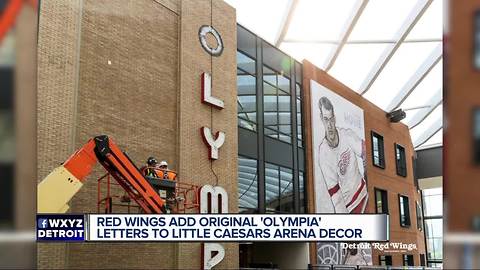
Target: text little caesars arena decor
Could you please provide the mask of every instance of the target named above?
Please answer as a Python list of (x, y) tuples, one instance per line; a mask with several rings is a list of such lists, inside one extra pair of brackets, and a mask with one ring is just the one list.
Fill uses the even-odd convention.
[[(109, 214), (105, 215), (93, 214), (88, 216), (88, 227), (89, 233), (88, 240), (93, 241), (168, 241), (191, 242), (234, 242), (257, 241), (280, 241), (285, 242), (289, 241), (300, 242), (312, 241), (345, 242), (375, 242), (388, 240), (388, 216), (383, 214), (367, 215), (343, 214), (327, 215), (317, 214), (279, 215), (259, 214), (250, 215), (246, 214), (207, 214), (148, 215)], [(214, 250), (215, 252), (224, 253), (223, 248)]]

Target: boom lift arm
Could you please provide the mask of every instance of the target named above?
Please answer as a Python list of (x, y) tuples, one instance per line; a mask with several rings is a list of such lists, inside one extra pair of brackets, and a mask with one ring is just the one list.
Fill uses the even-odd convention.
[(37, 195), (37, 208), (39, 213), (65, 213), (69, 208), (68, 203), (75, 194), (80, 190), (89, 174), (92, 172), (94, 165), (98, 162), (115, 178), (118, 183), (138, 205), (142, 208), (145, 213), (165, 213), (165, 202), (153, 188), (126, 154), (122, 152), (114, 142), (105, 135), (101, 135), (89, 140), (83, 147), (78, 150), (71, 156), (60, 166), (55, 169), (38, 184)]

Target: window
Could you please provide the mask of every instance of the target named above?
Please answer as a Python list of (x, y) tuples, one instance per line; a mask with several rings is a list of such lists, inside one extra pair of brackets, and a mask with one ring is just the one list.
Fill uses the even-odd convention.
[(399, 195), (399, 199), (400, 219), (400, 225), (403, 227), (408, 227), (411, 225), (409, 209), (409, 200), (407, 196)]
[(0, 162), (0, 204), (0, 229), (10, 229), (13, 225), (13, 221), (14, 215), (13, 210), (14, 180), (14, 163), (4, 163)]
[(388, 198), (387, 191), (375, 188), (375, 193), (376, 209), (376, 213), (379, 214), (388, 214)]
[(290, 79), (275, 71), (265, 66), (264, 65), (263, 72), (264, 110), (264, 131), (265, 135), (286, 142), (291, 143), (292, 138), (291, 113)]
[(474, 143), (473, 152), (474, 150), (474, 160), (475, 164), (480, 164), (480, 107), (478, 107), (474, 109), (473, 129)]
[(422, 211), (419, 203), (417, 201), (416, 204), (416, 211), (417, 225), (417, 229), (421, 231), (423, 230), (423, 224)]
[(425, 219), (425, 230), (427, 243), (427, 259), (430, 263), (430, 261), (441, 261), (443, 254), (443, 245), (442, 240), (443, 228), (442, 219)]
[(414, 262), (413, 255), (405, 254), (403, 254), (403, 265), (406, 266), (414, 266)]
[(444, 188), (440, 187), (438, 188), (434, 188), (426, 189), (422, 191), (423, 197), (423, 204), (425, 218), (438, 217), (442, 218), (443, 212), (443, 189)]
[(240, 213), (251, 212), (255, 212), (258, 208), (258, 179), (257, 164), (257, 160), (239, 156), (238, 159), (238, 199), (239, 211)]
[(474, 66), (478, 71), (480, 68), (480, 10), (479, 10), (475, 13), (474, 20), (474, 58)]
[(266, 212), (276, 212), (291, 213), (295, 212), (293, 200), (293, 173), (291, 169), (283, 167), (268, 163), (265, 163), (265, 189), (266, 197), (265, 201), (266, 205)]
[(429, 267), (442, 266), (443, 250), (443, 219), (442, 215), (443, 195), (443, 189), (441, 188), (422, 189), (424, 218), (424, 226), (426, 241), (426, 249), (427, 253), (426, 256), (427, 264)]
[(384, 144), (383, 136), (380, 135), (372, 131), (371, 133), (372, 149), (372, 155), (373, 165), (381, 168), (385, 168)]
[(425, 254), (420, 254), (420, 266), (426, 266), (426, 263)]
[(428, 267), (437, 268), (443, 269), (443, 263), (441, 262), (428, 262)]
[(265, 42), (259, 37), (237, 24), (237, 88), (239, 160), (238, 196), (240, 212), (257, 213), (271, 212), (280, 213), (304, 213), (306, 208), (305, 183), (305, 146), (303, 126), (302, 82), (302, 64), (298, 62), (278, 49)]
[(256, 80), (255, 73), (256, 75), (255, 60), (246, 55), (241, 52), (237, 51), (237, 103), (238, 125), (249, 130), (256, 131), (257, 127), (256, 98)]
[(407, 176), (406, 160), (405, 153), (405, 148), (400, 145), (396, 144), (395, 144), (396, 164), (396, 169), (397, 175), (399, 175), (405, 177)]
[(305, 192), (305, 182), (304, 173), (303, 171), (299, 171), (299, 187), (300, 209), (300, 213), (306, 213), (306, 209)]
[(379, 265), (384, 266), (392, 266), (392, 256), (390, 255), (379, 255)]
[(15, 35), (14, 30), (11, 30), (0, 45), (0, 81), (2, 85), (0, 92), (0, 230), (7, 229), (12, 229), (14, 225), (14, 195), (15, 191), (14, 187), (15, 173), (15, 162), (16, 158), (15, 151), (15, 134), (14, 95), (14, 65), (15, 53), (14, 49), (11, 45)]
[(302, 100), (301, 93), (302, 89), (300, 84), (296, 83), (295, 85), (296, 91), (296, 99), (297, 123), (297, 135), (298, 147), (303, 147), (304, 145), (303, 141), (302, 124)]

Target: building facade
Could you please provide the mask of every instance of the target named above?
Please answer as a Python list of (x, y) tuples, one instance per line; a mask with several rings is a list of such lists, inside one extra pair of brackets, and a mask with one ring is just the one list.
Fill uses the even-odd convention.
[(479, 258), (480, 250), (480, 244), (477, 239), (480, 231), (480, 208), (477, 201), (480, 184), (477, 180), (480, 176), (480, 116), (479, 118), (480, 96), (477, 89), (480, 82), (479, 70), (480, 64), (480, 1), (449, 1), (449, 26), (446, 41), (444, 46), (447, 62), (445, 70), (446, 119), (448, 126), (445, 135), (445, 175), (444, 194), (445, 204), (449, 207), (445, 209), (446, 230), (445, 245), (445, 266), (449, 268), (480, 268), (480, 262), (474, 258)]
[[(310, 81), (314, 81), (331, 90), (362, 109), (364, 113), (364, 121), (366, 152), (366, 172), (369, 198), (365, 213), (388, 213), (390, 217), (390, 242), (398, 242), (416, 245), (416, 250), (403, 250), (399, 252), (381, 252), (374, 249), (372, 253), (372, 261), (374, 265), (392, 265), (396, 266), (409, 265), (425, 265), (425, 248), (422, 221), (416, 217), (422, 217), (421, 208), (421, 195), (415, 182), (413, 165), (415, 154), (409, 132), (408, 127), (401, 123), (392, 123), (386, 116), (385, 112), (323, 71), (304, 60), (303, 69), (305, 90), (304, 95), (306, 112), (305, 117), (305, 133), (307, 144), (307, 157), (313, 154), (310, 146), (312, 133), (310, 117)], [(307, 190), (315, 190), (313, 178), (313, 160), (307, 158)], [(315, 195), (310, 191), (307, 199), (310, 212), (315, 212)], [(313, 251), (312, 245), (310, 250), (311, 254), (310, 258), (313, 262), (317, 255)]]
[[(169, 162), (170, 167), (178, 172), (179, 181), (199, 185), (211, 184), (224, 187), (230, 196), (229, 212), (237, 212), (237, 140), (236, 107), (236, 25), (234, 9), (222, 1), (134, 1), (42, 1), (40, 7), (38, 46), (38, 128), (37, 132), (38, 166), (38, 181), (42, 179), (90, 138), (99, 134), (110, 135), (140, 168), (150, 155)], [(117, 243), (113, 244), (39, 243), (37, 257), (39, 268), (181, 268), (201, 268), (202, 245), (198, 243)], [(97, 187), (96, 179), (106, 172), (98, 165), (87, 182), (70, 204), (71, 212), (96, 213)], [(213, 26), (221, 35), (223, 46), (222, 55), (214, 56), (204, 49), (199, 40), (199, 29), (204, 25)], [(209, 127), (214, 132), (221, 131), (227, 134), (216, 161), (209, 160), (209, 150), (202, 138), (200, 131), (202, 127)], [(224, 101), (224, 108), (220, 110), (202, 103), (202, 73), (212, 74), (212, 95)], [(238, 268), (238, 244), (228, 243), (224, 246), (228, 260), (224, 260), (217, 266), (223, 268)]]
[[(363, 212), (390, 214), (390, 241), (415, 245), (416, 249), (388, 253), (373, 249), (369, 254), (373, 265), (425, 265), (425, 246), (421, 208), (422, 202), (414, 177), (414, 151), (407, 126), (389, 121), (385, 112), (307, 61), (300, 63), (241, 26), (236, 25), (234, 9), (222, 1), (192, 1), (148, 0), (121, 2), (103, 1), (51, 1), (41, 1), (38, 42), (38, 89), (37, 116), (38, 182), (91, 137), (100, 134), (112, 136), (138, 166), (151, 156), (167, 160), (171, 168), (178, 171), (179, 181), (200, 185), (210, 184), (224, 187), (229, 195), (229, 213), (318, 213), (315, 190), (318, 182), (314, 175), (312, 136), (311, 85), (313, 81), (363, 110), (364, 133), (365, 189), (368, 195)], [(166, 243), (40, 243), (38, 247), (38, 268), (201, 268), (202, 244)], [(223, 268), (254, 267), (302, 268), (319, 264), (319, 243), (224, 243), (226, 258), (216, 267)], [(96, 213), (96, 179), (105, 173), (97, 167), (88, 182), (70, 203), (71, 212)], [(217, 161), (209, 158), (209, 150), (198, 131), (204, 127), (225, 133), (226, 141), (219, 149)], [(205, 72), (212, 76), (212, 95), (225, 102), (222, 109), (202, 103), (202, 76)], [(213, 27), (221, 38), (221, 51), (218, 40), (208, 34), (203, 41), (198, 34), (204, 25)]]

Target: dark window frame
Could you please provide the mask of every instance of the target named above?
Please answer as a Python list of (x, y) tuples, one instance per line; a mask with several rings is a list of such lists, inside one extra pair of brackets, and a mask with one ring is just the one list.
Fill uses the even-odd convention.
[[(14, 153), (13, 157), (0, 162), (0, 204), (0, 229), (5, 230), (12, 230), (15, 226), (15, 179), (16, 156)], [(15, 87), (14, 83), (15, 67), (13, 62), (13, 67), (10, 63), (4, 66), (0, 66), (0, 80), (2, 83), (2, 87), (0, 91), (0, 113), (6, 122), (5, 121), (6, 134), (4, 134), (6, 139), (14, 138), (16, 133), (14, 128), (16, 119), (14, 98), (15, 94)]]
[(425, 254), (421, 254), (419, 255), (420, 259), (420, 266), (426, 266), (426, 256)]
[[(292, 78), (287, 74), (283, 74), (274, 68), (263, 62), (262, 63), (262, 70), (266, 68), (271, 70), (276, 73), (276, 85), (274, 85), (268, 81), (264, 79), (265, 75), (262, 71), (262, 88), (266, 84), (276, 89), (276, 99), (277, 109), (276, 113), (277, 119), (277, 125), (278, 129), (276, 130), (264, 124), (263, 128), (272, 132), (275, 132), (278, 137), (277, 138), (267, 135), (268, 137), (293, 145), (294, 135), (296, 131), (294, 132), (293, 122), (292, 119), (294, 113), (296, 117), (296, 111), (294, 112), (292, 110), (292, 106), (291, 102), (292, 98)], [(279, 96), (285, 96), (286, 95), (280, 95), (279, 92), (286, 93), (289, 98), (290, 96), (289, 102), (290, 102), (289, 106), (290, 108), (289, 112), (290, 116), (290, 134), (285, 133), (282, 131), (280, 131), (280, 113), (283, 112), (279, 110), (280, 104)], [(288, 93), (283, 89), (280, 88), (278, 82), (278, 76), (283, 76), (289, 80), (289, 88)], [(290, 138), (290, 140), (288, 141), (280, 139), (282, 135)], [(265, 106), (263, 106), (263, 116), (265, 119)], [(265, 94), (263, 90), (263, 103), (265, 103), (264, 98), (265, 100)]]
[(411, 254), (402, 254), (403, 264), (403, 266), (414, 266), (414, 256)]
[[(257, 115), (256, 132), (239, 126), (244, 139), (252, 140), (256, 139), (255, 149), (246, 150), (239, 149), (239, 155), (248, 156), (252, 155), (252, 151), (256, 152), (255, 158), (258, 160), (258, 179), (259, 183), (258, 194), (259, 200), (258, 213), (266, 213), (266, 208), (265, 201), (266, 197), (265, 188), (265, 162), (288, 168), (293, 170), (294, 208), (295, 213), (299, 213), (301, 206), (299, 184), (299, 170), (305, 171), (299, 167), (304, 167), (305, 158), (305, 149), (298, 145), (297, 135), (296, 92), (295, 85), (299, 84), (301, 87), (300, 91), (303, 92), (302, 64), (286, 54), (281, 50), (270, 44), (239, 24), (237, 24), (237, 51), (255, 60), (256, 94), (256, 109)], [(276, 73), (285, 76), (289, 81), (289, 88), (284, 82), (277, 86), (283, 91), (289, 93), (290, 99), (290, 131), (286, 134), (289, 138), (282, 138), (284, 135), (283, 130), (275, 131), (280, 138), (266, 136), (270, 129), (265, 129), (264, 120), (265, 107), (264, 100), (264, 82), (268, 83), (268, 81), (264, 81), (264, 68), (268, 68)], [(281, 155), (286, 158), (273, 158), (266, 152), (271, 151), (271, 146), (281, 146)], [(308, 190), (307, 181), (308, 176), (304, 173), (304, 198), (306, 198)], [(303, 109), (301, 113), (302, 119), (301, 133), (305, 135), (303, 123), (304, 112)], [(277, 165), (280, 159), (289, 164), (282, 163)], [(239, 37), (238, 33), (242, 33)], [(288, 67), (284, 65), (288, 63)]]
[[(383, 189), (377, 188), (375, 186), (374, 190), (375, 196), (375, 210), (377, 214), (385, 214), (389, 214), (388, 199), (388, 191)], [(377, 203), (378, 201), (377, 192), (380, 192), (382, 197), (381, 196), (382, 202), (382, 212), (380, 213), (378, 211), (378, 207)], [(386, 200), (384, 201), (383, 199), (385, 198)], [(385, 197), (382, 196), (385, 195)], [(386, 207), (386, 212), (385, 210)]]
[[(281, 184), (281, 175), (282, 169), (286, 170), (290, 170), (292, 175), (291, 184), (292, 182), (292, 193), (294, 197), (295, 195), (293, 189), (293, 185), (295, 181), (294, 176), (294, 169), (290, 167), (285, 167), (287, 166), (277, 164), (273, 162), (268, 161), (264, 161), (265, 165), (264, 168), (265, 172), (264, 174), (266, 178), (267, 173), (266, 175), (267, 164), (269, 165), (278, 167), (278, 189), (279, 199), (278, 197), (279, 203), (279, 209), (277, 210), (266, 209), (268, 213), (283, 214), (293, 214), (297, 213), (293, 200), (292, 203), (293, 207), (292, 212), (284, 211), (282, 211), (282, 202), (283, 200)], [(265, 191), (267, 190), (266, 185), (266, 179), (264, 183), (265, 187)], [(266, 202), (266, 198), (265, 196), (265, 200)]]
[[(256, 172), (257, 192), (257, 208), (254, 208), (240, 207), (240, 205), (238, 205), (239, 213), (254, 213), (258, 213), (259, 205), (259, 198), (260, 194), (258, 194), (259, 186), (260, 185), (259, 178), (259, 171), (258, 166), (259, 168), (259, 163), (258, 159), (254, 157), (250, 157), (246, 155), (242, 155), (238, 154), (237, 157), (237, 163), (238, 165), (238, 160), (241, 158), (252, 160), (256, 160)], [(240, 212), (240, 211), (240, 209), (246, 210), (242, 212)], [(237, 186), (238, 184), (238, 178), (237, 180)], [(240, 195), (238, 199), (239, 201), (240, 199)]]
[[(395, 143), (394, 146), (394, 150), (396, 167), (396, 171), (397, 175), (404, 177), (407, 177), (407, 169), (406, 152), (405, 147), (397, 143)], [(397, 151), (399, 151), (400, 156), (398, 159), (397, 155)]]
[[(378, 255), (379, 257), (379, 265), (382, 266), (391, 266), (393, 265), (392, 260), (392, 255)], [(382, 264), (383, 261), (386, 264)]]
[[(400, 226), (404, 228), (408, 228), (411, 227), (411, 223), (410, 206), (410, 201), (408, 196), (400, 194), (398, 194), (398, 198), (399, 214), (399, 218)], [(404, 212), (405, 220), (405, 222), (402, 221), (402, 205), (401, 201), (402, 197), (404, 199), (403, 204), (405, 207), (405, 198), (406, 200), (406, 208), (403, 208)]]
[[(386, 166), (385, 161), (385, 154), (384, 141), (384, 137), (378, 133), (372, 130), (371, 133), (371, 140), (372, 160), (372, 164), (376, 167), (383, 169), (385, 169)], [(375, 160), (374, 149), (374, 137), (376, 138), (378, 142), (382, 141), (381, 142), (381, 144), (379, 143), (378, 151), (379, 151), (379, 160), (380, 164), (376, 164)]]
[[(306, 172), (300, 169), (299, 170), (298, 172), (299, 176), (299, 213), (302, 214), (306, 214), (308, 210), (307, 195), (307, 189)], [(300, 182), (303, 182), (303, 192), (300, 189)], [(303, 193), (303, 199), (302, 201), (301, 199), (301, 193)], [(302, 174), (302, 178), (300, 178), (300, 173)]]
[(472, 126), (473, 154), (472, 152), (473, 158), (473, 163), (476, 165), (480, 165), (480, 134), (476, 134), (476, 129), (480, 130), (480, 106), (473, 108), (472, 115)]
[(422, 211), (420, 203), (417, 201), (415, 201), (416, 214), (417, 224), (417, 228), (419, 231), (423, 231), (423, 211)]
[(472, 63), (474, 70), (479, 71), (480, 71), (480, 60), (477, 64), (477, 55), (480, 55), (480, 9), (475, 11), (473, 18), (473, 40), (472, 38), (473, 44), (473, 52)]
[[(297, 122), (296, 133), (297, 131), (297, 147), (305, 149), (304, 148), (306, 147), (305, 142), (305, 135), (303, 131), (304, 123), (304, 108), (303, 99), (302, 95), (304, 90), (302, 84), (301, 84), (297, 82), (294, 83), (295, 91), (295, 101), (300, 103), (300, 109), (297, 105), (297, 102), (295, 105), (296, 113), (296, 117), (298, 117), (299, 112), (300, 114), (300, 123)], [(296, 88), (297, 84), (300, 90), (300, 95), (297, 95), (296, 90)], [(299, 131), (298, 127), (301, 126), (301, 139), (298, 138)]]
[[(242, 116), (241, 117), (237, 111), (237, 121), (243, 121), (248, 123), (253, 126), (253, 129), (245, 127), (239, 124), (238, 123), (238, 127), (240, 127), (245, 128), (254, 132), (258, 132), (258, 112), (256, 111), (255, 110), (256, 116), (255, 122)], [(243, 54), (245, 56), (253, 60), (255, 65), (255, 74), (250, 73), (249, 71), (245, 70), (237, 65), (237, 78), (238, 76), (238, 70), (239, 70), (245, 73), (245, 75), (254, 77), (256, 81), (257, 73), (258, 73), (256, 64), (257, 60), (249, 55), (249, 54), (237, 48), (237, 53)], [(255, 97), (255, 107), (258, 102)], [(238, 91), (238, 84), (237, 87), (237, 97), (239, 96)], [(257, 89), (257, 85), (255, 83), (255, 89)]]

